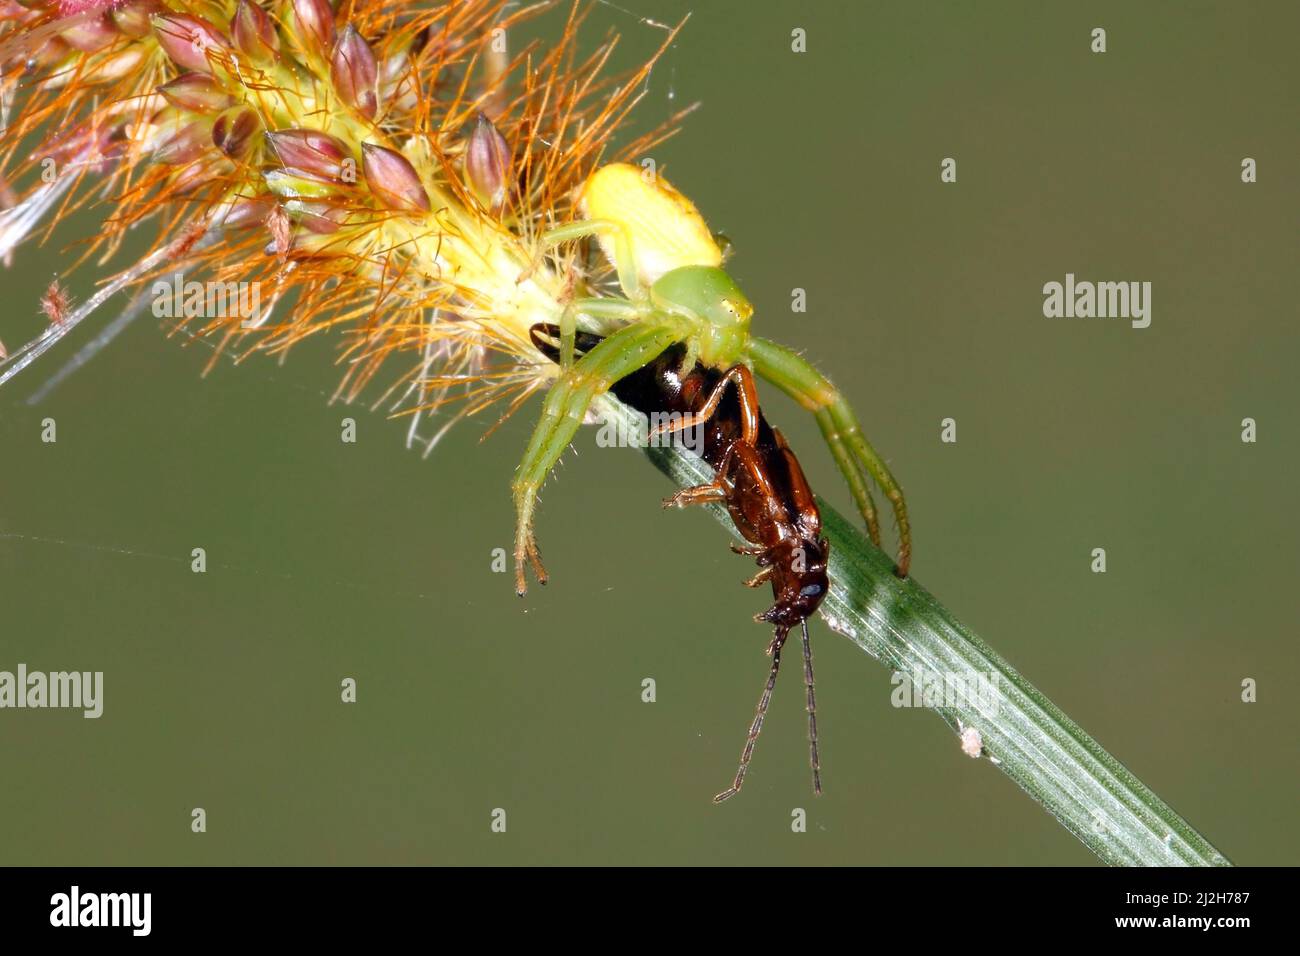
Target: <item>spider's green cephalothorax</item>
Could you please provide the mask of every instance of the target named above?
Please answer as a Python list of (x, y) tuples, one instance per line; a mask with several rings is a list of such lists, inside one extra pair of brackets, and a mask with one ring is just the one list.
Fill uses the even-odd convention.
[[(750, 334), (751, 304), (721, 266), (723, 253), (695, 206), (658, 174), (626, 164), (610, 164), (594, 171), (584, 185), (577, 205), (583, 219), (554, 228), (542, 237), (545, 246), (593, 236), (615, 269), (622, 294), (574, 298), (559, 317), (561, 373), (545, 398), (543, 412), (512, 484), (517, 514), (515, 551), (517, 591), (526, 591), (525, 564), (531, 564), (540, 581), (546, 579), (531, 526), (538, 492), (553, 464), (572, 440), (592, 401), (620, 379), (647, 365), (674, 344), (685, 343), (684, 368), (698, 363), (724, 371), (743, 364), (787, 393), (814, 416), (864, 518), (872, 540), (879, 544), (879, 525), (868, 482), (872, 480), (886, 493), (899, 525), (898, 573), (906, 575), (910, 558), (910, 527), (902, 494), (884, 462), (866, 440), (851, 407), (829, 381), (796, 352)], [(574, 344), (580, 316), (604, 336), (599, 345), (575, 359)]]
[(742, 359), (749, 337), (749, 328), (753, 307), (729, 275), (718, 267), (689, 265), (676, 268), (660, 277), (650, 289), (650, 302), (653, 308), (672, 314), (682, 315), (697, 325), (696, 331), (687, 343), (698, 352), (698, 361), (711, 368), (728, 368)]

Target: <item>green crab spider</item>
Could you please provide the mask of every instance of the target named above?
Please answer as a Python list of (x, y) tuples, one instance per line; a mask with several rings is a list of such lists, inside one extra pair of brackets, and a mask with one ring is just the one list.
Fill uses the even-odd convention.
[[(627, 375), (648, 364), (674, 344), (685, 343), (684, 369), (698, 363), (725, 372), (741, 364), (782, 390), (813, 415), (875, 544), (880, 545), (879, 521), (869, 485), (873, 480), (887, 498), (897, 521), (899, 544), (896, 573), (905, 578), (912, 554), (910, 525), (901, 488), (866, 438), (847, 400), (817, 369), (792, 350), (749, 332), (753, 307), (731, 277), (720, 267), (722, 255), (695, 207), (660, 176), (648, 180), (638, 168), (620, 163), (598, 168), (585, 183), (579, 207), (585, 219), (558, 227), (542, 236), (544, 247), (595, 236), (615, 269), (624, 297), (579, 298), (566, 305), (560, 323), (561, 371), (544, 400), (542, 412), (511, 485), (516, 512), (515, 565), (517, 593), (526, 594), (526, 567), (545, 585), (547, 578), (532, 528), (538, 493), (547, 475), (575, 435), (593, 400)], [(580, 313), (614, 328), (596, 347), (574, 362), (574, 342)]]

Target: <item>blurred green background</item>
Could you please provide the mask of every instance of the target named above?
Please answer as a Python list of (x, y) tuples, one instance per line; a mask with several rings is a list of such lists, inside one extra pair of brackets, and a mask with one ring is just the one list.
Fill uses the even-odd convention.
[[(798, 668), (783, 677), (743, 795), (719, 808), (709, 798), (728, 783), (766, 668), (767, 631), (749, 620), (766, 598), (738, 585), (753, 570), (707, 514), (661, 512), (667, 483), (636, 451), (599, 449), (586, 429), (545, 493), (539, 528), (553, 583), (520, 601), (490, 560), (513, 530), (507, 486), (537, 406), (479, 444), (486, 422), (456, 428), (427, 462), (403, 447), (404, 423), (326, 403), (338, 375), (322, 347), (200, 374), (210, 351), (169, 339), (146, 317), (37, 408), (24, 401), (96, 329), (87, 328), (0, 392), (0, 668), (104, 670), (105, 714), (95, 722), (70, 711), (0, 711), (0, 863), (1090, 864), (1094, 858), (989, 763), (969, 760), (933, 714), (890, 707), (888, 671), (815, 623), (825, 796), (810, 796)], [(731, 269), (756, 303), (761, 331), (803, 349), (843, 386), (905, 487), (915, 524), (918, 579), (1238, 864), (1298, 863), (1294, 707), (1297, 655), (1296, 229), (1300, 10), (1292, 3), (934, 4), (739, 3), (698, 2), (687, 29), (653, 73), (638, 130), (694, 99), (704, 105), (654, 158), (738, 249)], [(1082, 279), (1152, 281), (1153, 325), (1043, 318), (1041, 286), (1070, 272)], [(36, 298), (95, 220), (83, 217), (3, 272), (0, 336), (12, 349), (40, 327)], [(810, 419), (768, 390), (766, 401), (821, 493), (846, 508), (849, 499)], [(624, 66), (648, 56), (664, 34), (620, 9), (597, 7), (587, 36), (618, 29)], [(673, 23), (688, 5), (624, 0), (620, 7)], [(358, 444), (338, 441), (344, 415), (359, 418)], [(188, 553), (206, 547), (210, 572), (191, 574)], [(356, 677), (359, 702), (340, 704), (339, 682)], [(958, 183), (939, 183), (942, 158), (958, 159)], [(1109, 573), (1089, 573), (1092, 548), (1107, 549)], [(1108, 30), (1108, 53), (1088, 51), (1093, 26)], [(808, 833), (790, 832), (792, 808), (809, 809)], [(1259, 161), (1258, 184), (1239, 181), (1244, 156)], [(58, 420), (58, 444), (38, 440), (43, 417)], [(192, 807), (206, 808), (208, 833), (190, 833)], [(792, 288), (807, 289), (808, 313), (790, 313)], [(1258, 703), (1239, 702), (1242, 679), (1258, 680)], [(1259, 443), (1240, 442), (1245, 416), (1258, 420)], [(939, 442), (944, 417), (958, 421), (957, 444)], [(807, 30), (807, 53), (790, 52), (792, 28)], [(507, 809), (508, 832), (489, 832), (496, 807)], [(657, 703), (640, 702), (644, 677), (657, 681)], [(71, 286), (84, 299), (94, 273), (80, 272)]]

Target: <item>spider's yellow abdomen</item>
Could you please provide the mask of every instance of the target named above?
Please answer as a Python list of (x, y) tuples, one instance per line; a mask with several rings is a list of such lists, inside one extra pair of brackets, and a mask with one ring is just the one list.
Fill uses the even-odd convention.
[[(582, 188), (578, 204), (584, 219), (612, 221), (623, 227), (629, 242), (639, 281), (648, 288), (663, 274), (683, 266), (719, 266), (722, 261), (722, 252), (694, 204), (670, 185), (661, 175), (647, 173), (630, 164), (619, 163), (603, 166), (591, 174)], [(601, 233), (599, 239), (603, 251), (611, 263), (615, 258), (615, 235)]]

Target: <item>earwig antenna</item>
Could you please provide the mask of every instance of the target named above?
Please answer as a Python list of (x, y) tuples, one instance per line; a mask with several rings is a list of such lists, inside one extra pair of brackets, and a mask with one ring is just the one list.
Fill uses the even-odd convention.
[(809, 633), (806, 618), (802, 622), (802, 641), (805, 679), (807, 694), (807, 706), (809, 730), (810, 758), (814, 795), (821, 795), (820, 764), (819, 760), (813, 666)]
[(738, 770), (731, 787), (713, 798), (715, 804), (720, 803), (739, 793), (758, 738), (761, 732), (766, 714), (774, 689), (780, 667), (781, 651), (786, 635), (779, 628), (771, 644), (772, 665), (768, 679), (759, 701), (754, 719), (749, 730), (742, 753)]

